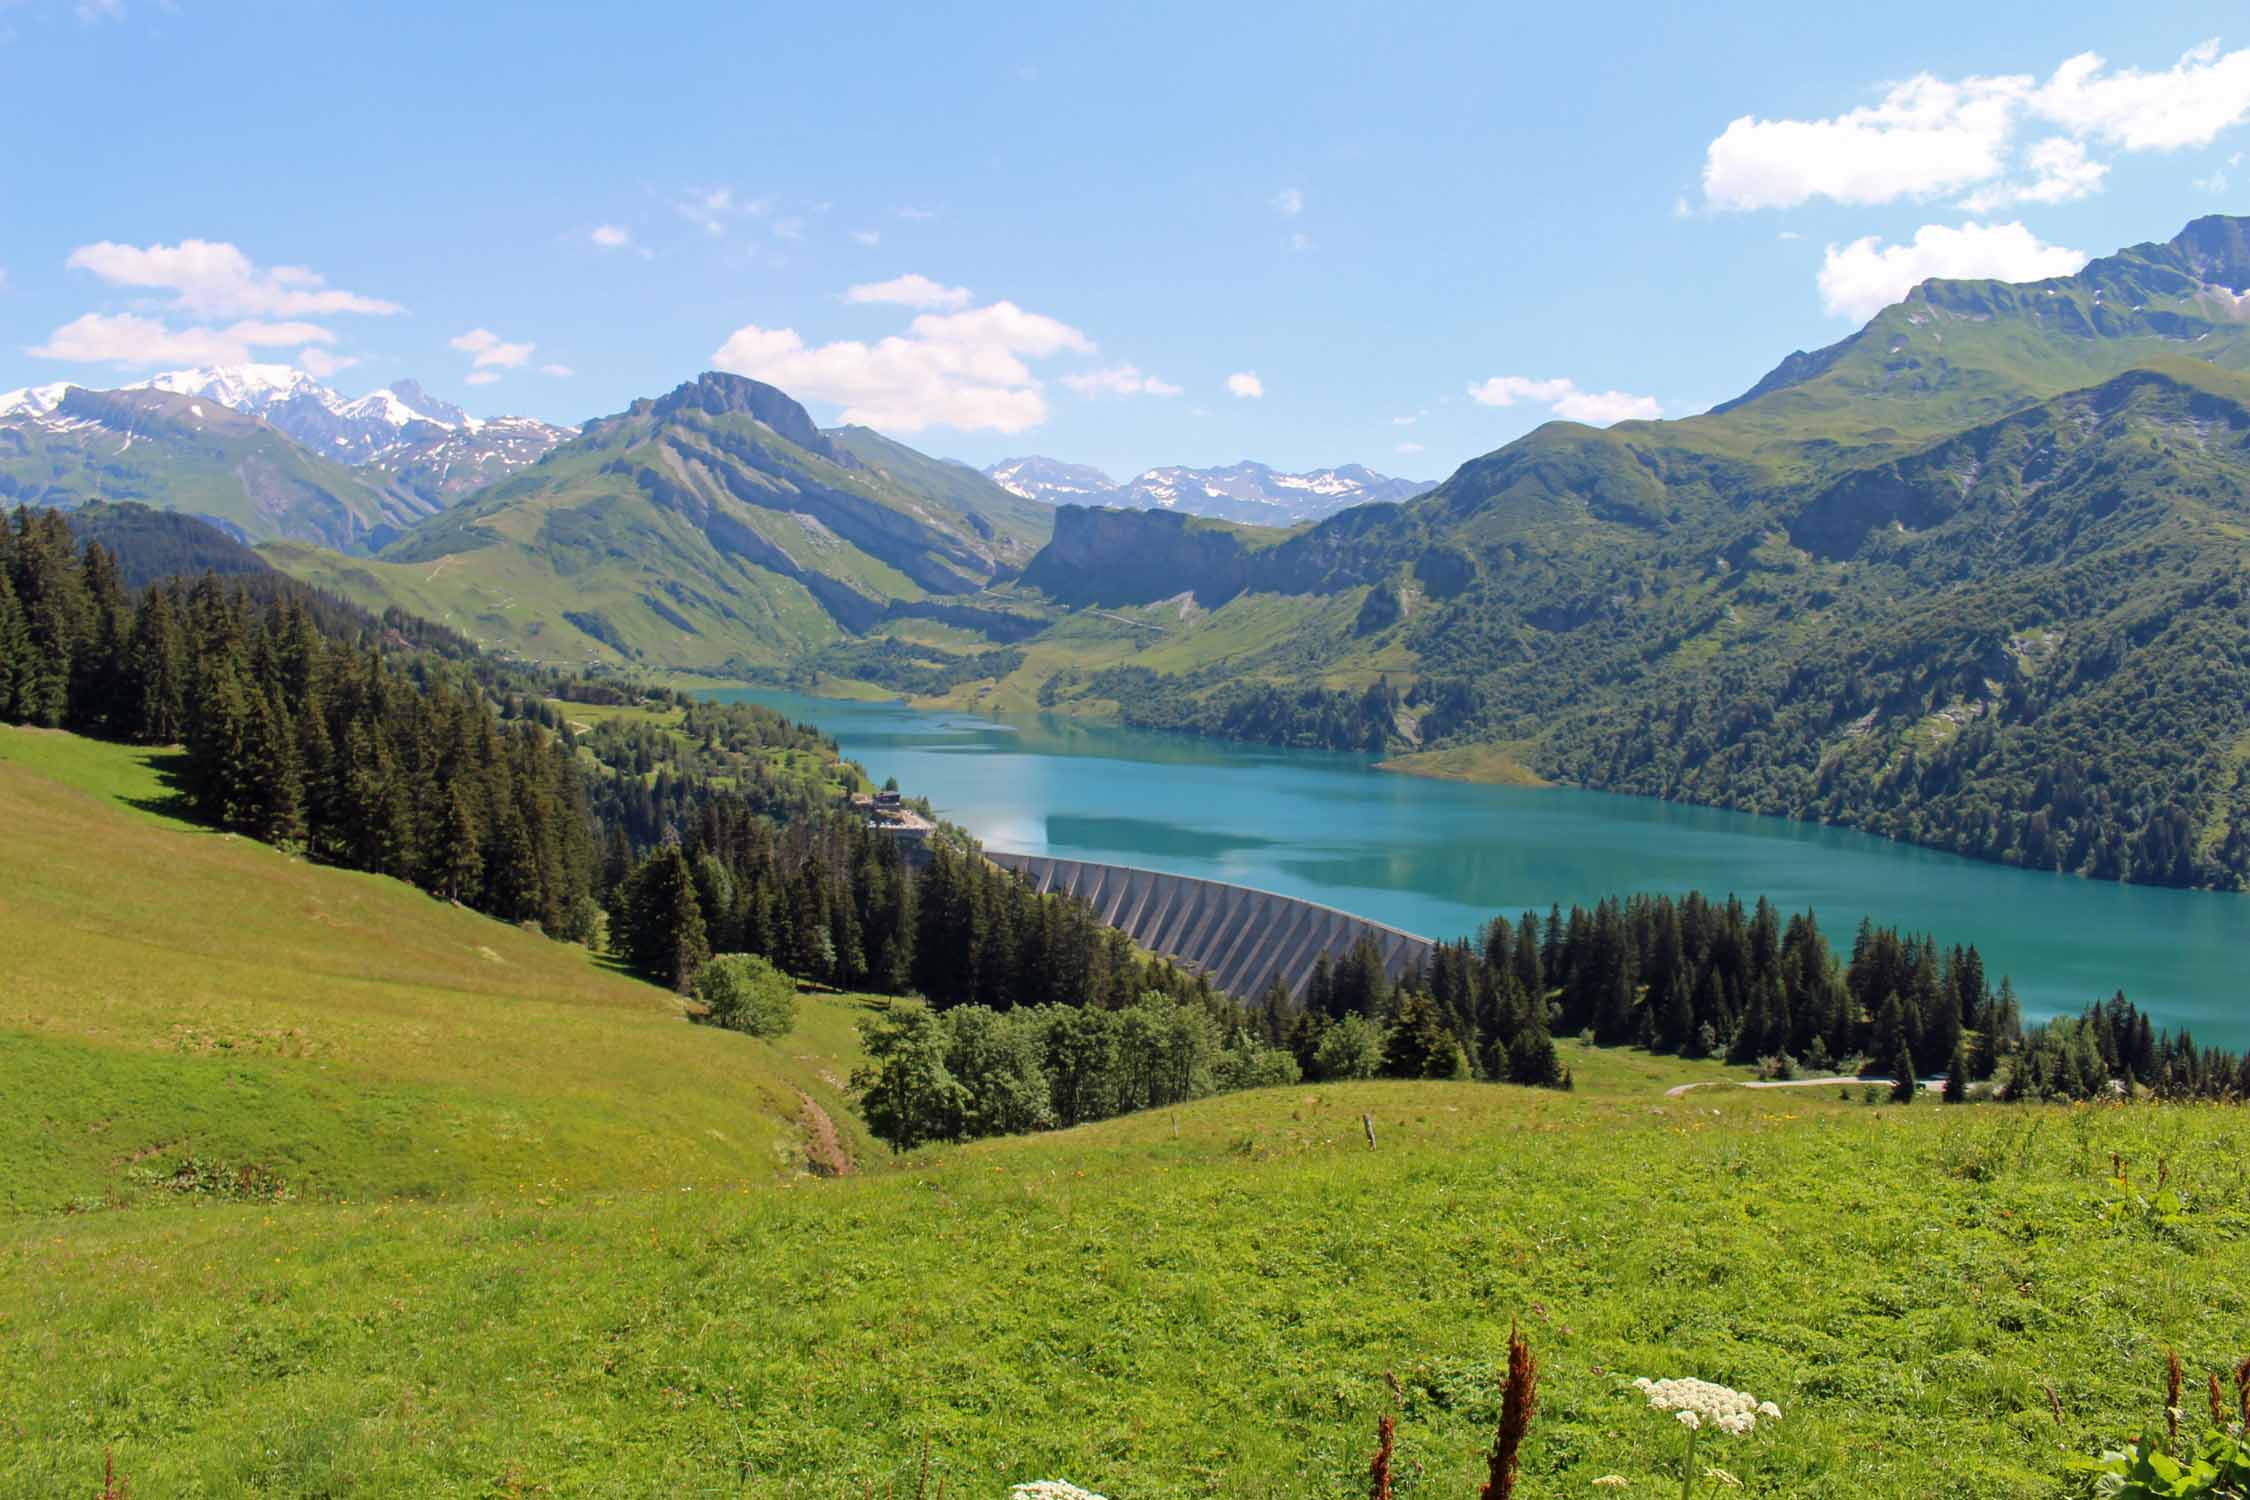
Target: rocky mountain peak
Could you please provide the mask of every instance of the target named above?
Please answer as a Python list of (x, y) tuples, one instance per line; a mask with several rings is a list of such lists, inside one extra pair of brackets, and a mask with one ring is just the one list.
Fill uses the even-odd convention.
[(705, 372), (693, 381), (684, 383), (649, 405), (649, 412), (662, 419), (690, 409), (714, 415), (749, 415), (795, 445), (823, 455), (830, 455), (831, 447), (803, 406), (776, 387), (742, 376), (719, 372)]

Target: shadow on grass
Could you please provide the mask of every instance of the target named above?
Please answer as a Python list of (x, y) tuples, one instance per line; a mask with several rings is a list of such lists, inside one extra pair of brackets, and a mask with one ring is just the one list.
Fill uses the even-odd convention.
[(194, 813), (187, 793), (186, 784), (189, 756), (185, 750), (177, 747), (153, 750), (146, 755), (145, 762), (156, 775), (162, 791), (153, 796), (126, 796), (121, 799), (125, 804), (141, 811), (200, 827), (212, 826)]

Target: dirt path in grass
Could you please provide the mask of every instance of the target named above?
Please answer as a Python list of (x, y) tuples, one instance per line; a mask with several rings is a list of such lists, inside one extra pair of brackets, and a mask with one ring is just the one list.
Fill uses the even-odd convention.
[(831, 1177), (847, 1176), (855, 1169), (831, 1118), (812, 1098), (801, 1090), (796, 1090), (800, 1101), (800, 1123), (805, 1131), (808, 1163), (816, 1175)]
[[(1873, 1076), (1857, 1077), (1831, 1076), (1827, 1077), (1786, 1080), (1726, 1081), (1698, 1082), (1678, 1085), (1666, 1090), (1666, 1097), (1677, 1098), (1699, 1088), (1735, 1086), (1752, 1089), (1811, 1087), (1830, 1085), (1868, 1085), (1889, 1089), (1896, 1081), (1889, 1076)], [(1943, 1079), (1920, 1080), (1920, 1086), (1924, 1092), (1942, 1091)]]

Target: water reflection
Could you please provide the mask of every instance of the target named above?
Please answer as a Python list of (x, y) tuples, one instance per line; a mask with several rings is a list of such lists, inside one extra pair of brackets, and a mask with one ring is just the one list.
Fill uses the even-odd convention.
[(2250, 1017), (2237, 957), (2250, 951), (2250, 901), (2241, 896), (2110, 885), (2001, 867), (1829, 827), (1591, 792), (1488, 787), (1371, 772), (1372, 756), (1255, 747), (1118, 729), (1047, 715), (1004, 723), (964, 714), (764, 692), (738, 693), (819, 725), (879, 779), (889, 774), (996, 848), (1134, 865), (1237, 882), (1321, 902), (1441, 939), (1471, 931), (1493, 912), (1582, 904), (1633, 891), (1765, 894), (1785, 911), (1814, 910), (1842, 948), (1861, 916), (1981, 947), (1990, 972), (2012, 975), (2030, 1012), (2075, 1009), (2120, 987), (2171, 1025), (2189, 1024), (2202, 1041), (2250, 1047)]

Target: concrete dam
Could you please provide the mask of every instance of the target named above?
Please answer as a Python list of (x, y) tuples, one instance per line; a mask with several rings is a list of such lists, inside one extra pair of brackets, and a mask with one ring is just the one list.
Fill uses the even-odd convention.
[(1209, 976), (1214, 984), (1246, 1001), (1253, 1001), (1278, 973), (1294, 996), (1301, 996), (1321, 955), (1340, 958), (1364, 937), (1373, 939), (1393, 980), (1412, 963), (1427, 964), (1436, 946), (1432, 941), (1325, 906), (1242, 886), (1136, 868), (987, 850), (988, 860), (1028, 877), (1040, 892), (1061, 892), (1087, 901), (1104, 922), (1125, 932), (1142, 947)]

